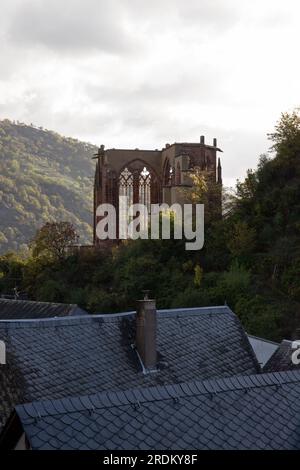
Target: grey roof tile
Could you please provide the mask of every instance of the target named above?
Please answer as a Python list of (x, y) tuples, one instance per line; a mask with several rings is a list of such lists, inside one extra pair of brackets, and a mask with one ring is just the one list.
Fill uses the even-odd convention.
[(87, 312), (86, 312), (75, 304), (67, 304), (57, 303), (41, 302), (22, 300), (16, 300), (0, 298), (0, 320), (37, 319), (56, 317), (87, 315)]
[[(61, 399), (62, 404), (59, 408), (62, 412), (43, 416), (28, 423), (25, 418), (29, 415), (23, 409), (47, 409), (40, 404), (17, 406), (16, 410), (19, 415), (25, 431), (34, 449), (45, 449), (50, 444), (58, 449), (72, 449), (79, 448), (120, 450), (149, 448), (158, 449), (300, 449), (300, 434), (299, 430), (300, 410), (300, 371), (291, 375), (287, 373), (279, 373), (268, 374), (268, 380), (261, 374), (249, 377), (251, 381), (245, 381), (244, 389), (237, 380), (227, 381), (227, 389), (222, 378), (203, 382), (203, 388), (196, 383), (177, 384), (173, 385), (174, 392), (181, 396), (179, 404), (165, 394), (166, 386), (158, 385), (144, 390), (138, 409), (134, 410), (130, 404), (125, 402), (123, 392), (114, 393), (114, 400), (102, 400), (101, 394), (97, 395), (100, 408), (96, 407), (93, 413), (87, 413), (77, 401), (78, 409), (68, 413), (65, 404), (66, 399)], [(213, 400), (207, 390), (220, 390)], [(126, 396), (139, 394), (139, 390), (125, 392)], [(278, 383), (279, 378), (283, 386), (274, 389), (274, 384)], [(85, 402), (89, 407), (89, 402), (86, 398)], [(93, 403), (93, 396), (88, 399)], [(123, 397), (118, 399), (119, 394)]]
[[(247, 337), (237, 318), (228, 307), (210, 307), (212, 308), (186, 309), (158, 312), (158, 330), (157, 334), (158, 354), (160, 359), (157, 372), (146, 375), (142, 373), (139, 361), (131, 346), (134, 337), (135, 325), (134, 313), (121, 314), (52, 318), (37, 320), (0, 321), (0, 340), (6, 341), (8, 365), (0, 370), (0, 429), (15, 404), (45, 399), (59, 399), (64, 397), (83, 396), (107, 390), (120, 390), (178, 383), (193, 380), (252, 374), (259, 371), (259, 367)], [(163, 399), (173, 393), (171, 387), (168, 391), (152, 391), (154, 399)], [(70, 399), (63, 404), (69, 412), (74, 411), (74, 400)], [(189, 384), (190, 392), (195, 394), (202, 385)], [(102, 395), (103, 406), (108, 398)], [(134, 396), (133, 402), (141, 401)], [(45, 406), (55, 406), (49, 402)], [(114, 400), (111, 394), (109, 401)]]

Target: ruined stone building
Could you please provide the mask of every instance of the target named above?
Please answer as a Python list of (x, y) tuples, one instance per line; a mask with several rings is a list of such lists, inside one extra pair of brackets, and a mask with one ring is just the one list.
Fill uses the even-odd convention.
[(105, 203), (110, 203), (118, 210), (119, 196), (127, 196), (129, 205), (136, 203), (144, 203), (150, 210), (150, 205), (156, 203), (166, 203), (170, 205), (177, 203), (184, 204), (183, 187), (191, 187), (190, 175), (195, 167), (211, 174), (214, 181), (222, 185), (222, 172), (220, 160), (217, 156), (217, 152), (222, 152), (217, 146), (217, 140), (213, 139), (213, 145), (207, 145), (202, 135), (199, 143), (181, 143), (167, 144), (162, 150), (120, 149), (106, 149), (103, 144), (95, 156), (96, 162), (94, 193), (94, 245), (97, 245), (96, 228), (98, 221), (96, 210), (99, 205)]

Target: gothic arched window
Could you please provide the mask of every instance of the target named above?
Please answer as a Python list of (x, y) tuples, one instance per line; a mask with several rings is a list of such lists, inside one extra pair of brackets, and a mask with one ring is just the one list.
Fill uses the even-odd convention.
[(146, 163), (140, 160), (135, 160), (127, 164), (127, 165), (121, 172), (119, 176), (119, 196), (126, 196), (128, 205), (136, 204), (137, 203), (144, 204), (150, 213), (151, 204), (160, 203), (160, 195), (161, 187), (160, 182), (153, 169), (147, 166)]
[(133, 186), (134, 182), (133, 175), (128, 169), (129, 168), (125, 168), (120, 175), (119, 180), (119, 196), (123, 196), (127, 197), (127, 204), (132, 206), (133, 202)]
[(148, 211), (149, 212), (150, 212), (151, 206), (151, 174), (148, 169), (144, 167), (139, 176), (139, 204), (143, 204), (147, 207)]

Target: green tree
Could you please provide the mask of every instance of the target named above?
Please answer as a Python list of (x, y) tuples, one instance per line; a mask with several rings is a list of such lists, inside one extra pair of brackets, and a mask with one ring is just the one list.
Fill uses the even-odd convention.
[(269, 139), (273, 142), (272, 149), (278, 154), (289, 154), (295, 150), (296, 148), (299, 153), (300, 147), (300, 108), (296, 108), (292, 113), (282, 113), (280, 119), (275, 127), (275, 132), (268, 134)]
[(254, 229), (250, 227), (246, 222), (242, 221), (238, 221), (233, 225), (230, 239), (228, 241), (228, 247), (233, 257), (240, 258), (245, 258), (254, 251), (255, 245), (255, 238), (256, 234)]
[(209, 224), (217, 219), (221, 217), (222, 203), (222, 187), (215, 180), (215, 176), (212, 172), (203, 170), (196, 166), (190, 174), (189, 174), (192, 184), (191, 188), (186, 188), (182, 190), (185, 198), (195, 204), (204, 204), (205, 210), (205, 220), (207, 224)]
[(61, 260), (65, 258), (67, 253), (67, 250), (78, 242), (78, 236), (72, 224), (68, 222), (54, 222), (52, 223), (48, 222), (39, 230), (38, 230), (31, 244), (32, 253), (34, 257), (43, 256), (48, 256), (52, 258)]

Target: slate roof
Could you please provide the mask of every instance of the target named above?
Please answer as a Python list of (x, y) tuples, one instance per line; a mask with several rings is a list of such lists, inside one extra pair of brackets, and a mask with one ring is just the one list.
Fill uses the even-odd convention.
[(34, 319), (39, 318), (58, 317), (88, 314), (86, 312), (75, 304), (52, 303), (21, 300), (6, 299), (0, 298), (0, 320)]
[[(265, 365), (263, 369), (265, 372), (269, 372), (282, 371), (287, 370), (300, 369), (300, 364), (297, 365), (292, 363), (292, 354), (297, 350), (292, 348), (292, 341), (287, 340), (283, 340), (277, 349)], [(300, 359), (300, 352), (298, 355)]]
[(74, 398), (37, 402), (16, 407), (16, 411), (30, 444), (33, 449), (81, 449), (138, 450), (153, 449), (157, 450), (206, 449), (300, 449), (300, 371), (264, 374), (192, 382), (167, 386), (157, 386), (144, 389), (113, 393), (109, 392)]
[[(20, 393), (13, 384), (8, 396), (19, 393), (19, 399), (15, 404), (50, 398), (54, 399), (68, 396), (81, 395), (109, 390), (125, 390), (131, 388), (176, 383), (198, 379), (257, 373), (260, 369), (247, 337), (238, 319), (228, 307), (213, 307), (207, 308), (158, 311), (157, 326), (158, 372), (144, 375), (136, 353), (132, 347), (135, 335), (135, 316), (133, 312), (121, 314), (73, 317), (30, 321), (0, 321), (0, 339), (7, 344), (7, 365), (0, 367), (0, 377), (12, 373), (16, 378), (16, 384), (22, 384)], [(3, 425), (8, 415), (5, 411), (9, 405), (0, 402), (0, 413)]]

